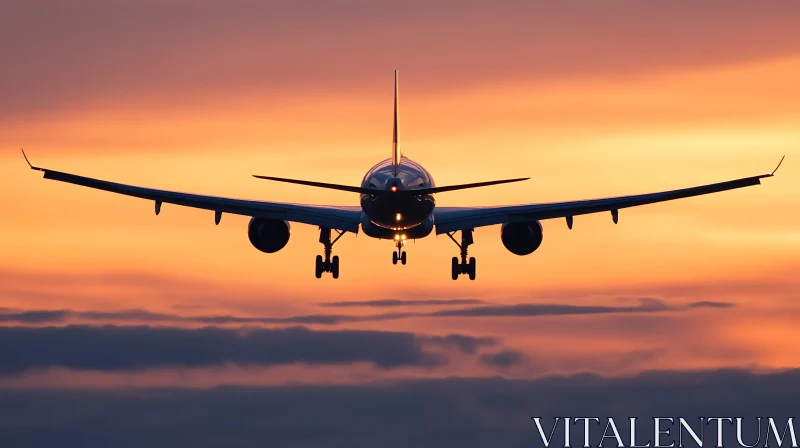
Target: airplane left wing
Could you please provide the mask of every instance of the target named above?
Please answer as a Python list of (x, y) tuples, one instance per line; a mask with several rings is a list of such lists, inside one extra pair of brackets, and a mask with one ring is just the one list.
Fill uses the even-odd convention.
[(607, 198), (564, 202), (494, 207), (437, 207), (434, 213), (436, 234), (439, 234), (485, 226), (514, 222), (535, 221), (556, 218), (566, 218), (571, 229), (574, 216), (585, 214), (611, 211), (614, 222), (618, 222), (618, 209), (708, 194), (750, 186), (759, 185), (761, 179), (773, 176), (782, 163), (783, 157), (773, 173), (700, 186), (654, 193)]
[(25, 156), (31, 169), (44, 172), (44, 178), (154, 201), (156, 213), (160, 213), (161, 203), (167, 203), (214, 211), (217, 224), (222, 213), (227, 213), (255, 217), (277, 219), (358, 233), (361, 211), (361, 207), (345, 207), (310, 205), (244, 200), (184, 193), (147, 188), (106, 181), (38, 167), (31, 164)]

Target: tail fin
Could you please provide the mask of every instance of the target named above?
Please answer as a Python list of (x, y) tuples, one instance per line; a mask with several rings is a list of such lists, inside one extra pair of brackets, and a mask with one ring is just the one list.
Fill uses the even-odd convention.
[(394, 111), (393, 134), (392, 157), (393, 174), (397, 176), (400, 169), (401, 153), (398, 144), (398, 90), (397, 69), (394, 73), (395, 78), (394, 83)]

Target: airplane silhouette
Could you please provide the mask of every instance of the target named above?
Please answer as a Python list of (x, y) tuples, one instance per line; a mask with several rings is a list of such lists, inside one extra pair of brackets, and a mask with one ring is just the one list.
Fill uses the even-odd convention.
[[(446, 234), (460, 248), (460, 257), (452, 257), (451, 277), (456, 281), (464, 273), (473, 281), (476, 276), (476, 261), (474, 257), (468, 258), (468, 248), (473, 242), (474, 228), (501, 224), (501, 242), (511, 252), (518, 255), (527, 255), (535, 251), (543, 242), (543, 231), (540, 220), (565, 218), (568, 226), (572, 230), (574, 216), (600, 212), (610, 212), (614, 223), (618, 223), (619, 209), (713, 193), (760, 184), (760, 179), (773, 176), (784, 160), (785, 155), (772, 173), (712, 184), (654, 193), (576, 201), (505, 206), (436, 207), (434, 195), (445, 192), (522, 181), (530, 178), (517, 178), (437, 187), (430, 173), (419, 164), (403, 156), (398, 145), (398, 99), (397, 70), (394, 74), (394, 110), (392, 156), (378, 163), (367, 172), (359, 186), (353, 186), (259, 175), (255, 178), (358, 193), (360, 197), (360, 206), (325, 206), (233, 199), (160, 190), (116, 183), (33, 166), (23, 151), (23, 155), (31, 169), (43, 171), (45, 178), (155, 201), (155, 214), (160, 214), (162, 204), (167, 203), (215, 211), (215, 224), (220, 222), (223, 213), (251, 216), (247, 234), (253, 246), (262, 252), (273, 253), (285, 247), (290, 237), (290, 221), (320, 227), (319, 241), (324, 247), (324, 255), (316, 256), (315, 275), (319, 279), (324, 272), (330, 272), (333, 278), (339, 278), (339, 256), (332, 256), (333, 245), (347, 232), (358, 233), (359, 228), (369, 237), (394, 241), (393, 263), (407, 264), (407, 254), (403, 249), (407, 241), (426, 237), (435, 230), (436, 234)], [(460, 242), (453, 236), (460, 231)]]

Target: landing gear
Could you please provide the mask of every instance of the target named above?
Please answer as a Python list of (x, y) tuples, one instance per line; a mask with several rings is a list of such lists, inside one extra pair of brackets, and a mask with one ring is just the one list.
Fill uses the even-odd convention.
[(333, 245), (341, 238), (345, 231), (335, 230), (339, 234), (331, 242), (331, 229), (327, 228), (321, 228), (319, 242), (324, 245), (324, 260), (322, 255), (317, 255), (316, 258), (315, 274), (316, 278), (321, 278), (323, 272), (330, 272), (335, 280), (339, 277), (339, 257), (335, 256), (331, 257), (332, 249)]
[(465, 229), (461, 231), (461, 242), (459, 243), (453, 236), (455, 232), (447, 232), (448, 237), (460, 248), (460, 257), (453, 257), (452, 260), (451, 275), (453, 280), (457, 280), (460, 274), (468, 274), (470, 280), (475, 280), (476, 276), (476, 261), (475, 257), (471, 257), (467, 261), (468, 250), (468, 246), (474, 243), (472, 234), (474, 229)]
[(407, 261), (407, 256), (405, 251), (403, 251), (403, 247), (405, 244), (405, 240), (401, 240), (396, 243), (397, 250), (393, 254), (393, 264), (397, 264), (399, 260), (403, 266)]

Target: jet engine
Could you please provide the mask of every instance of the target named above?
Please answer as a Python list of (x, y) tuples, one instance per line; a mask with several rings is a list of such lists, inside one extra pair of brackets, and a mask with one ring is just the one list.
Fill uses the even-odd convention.
[(252, 218), (248, 227), (248, 234), (251, 244), (260, 251), (268, 253), (273, 253), (279, 251), (288, 243), (290, 236), (290, 225), (287, 221), (276, 219), (256, 218)]
[(503, 224), (501, 228), (501, 237), (503, 245), (511, 252), (517, 255), (528, 255), (535, 251), (541, 244), (543, 240), (543, 230), (541, 224), (537, 221), (529, 222), (516, 222)]

